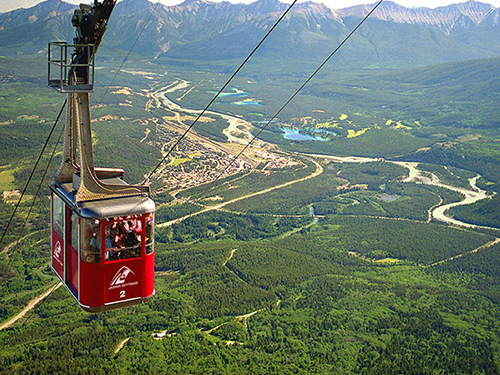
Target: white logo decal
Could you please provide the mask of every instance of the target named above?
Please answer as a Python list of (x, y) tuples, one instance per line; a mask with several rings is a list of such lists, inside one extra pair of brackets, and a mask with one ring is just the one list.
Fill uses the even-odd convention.
[[(118, 271), (113, 278), (110, 284), (110, 289), (112, 289), (118, 287), (124, 287), (125, 282), (128, 276), (131, 274), (135, 275), (135, 273), (129, 268), (125, 266), (122, 266)], [(126, 285), (131, 284), (137, 284), (135, 283), (129, 283)]]
[(53, 256), (54, 260), (62, 266), (64, 265), (60, 259), (62, 251), (62, 247), (60, 241), (57, 241), (54, 246), (53, 252)]
[(54, 247), (54, 256), (57, 258), (59, 258), (61, 253), (62, 249), (61, 245), (59, 241), (57, 241)]

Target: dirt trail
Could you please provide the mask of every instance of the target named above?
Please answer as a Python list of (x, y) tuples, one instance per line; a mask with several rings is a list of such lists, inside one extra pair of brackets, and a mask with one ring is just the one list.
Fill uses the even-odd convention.
[[(240, 321), (243, 321), (244, 324), (250, 339), (251, 335), (251, 334), (249, 330), (248, 321), (249, 318), (263, 310), (264, 309), (260, 309), (243, 315), (237, 316), (233, 319)], [(202, 332), (206, 334), (210, 334), (215, 331), (224, 326), (230, 323), (231, 322), (225, 322), (211, 329)], [(237, 250), (237, 248), (231, 250), (230, 256), (224, 261), (223, 266), (227, 266), (225, 265), (233, 258), (234, 254)], [(227, 345), (232, 345), (236, 343), (237, 342), (229, 341), (228, 340)], [(278, 307), (281, 301), (278, 297), (278, 299), (277, 305)], [(241, 345), (244, 343), (237, 343)]]
[(144, 142), (147, 138), (151, 131), (149, 128), (146, 128), (145, 132), (145, 136), (139, 141), (140, 143)]
[[(249, 318), (263, 310), (264, 309), (260, 309), (244, 315), (238, 316), (237, 315), (234, 319), (238, 320), (243, 321), (249, 335), (250, 335), (248, 324), (248, 320)], [(225, 325), (229, 324), (229, 322), (225, 322), (211, 329), (204, 331), (203, 332), (203, 333), (208, 334), (210, 334)]]
[(229, 322), (225, 322), (211, 329), (205, 331), (201, 331), (206, 334), (211, 334), (211, 333), (225, 325), (229, 324)]
[(15, 323), (20, 319), (38, 303), (41, 301), (62, 285), (61, 281), (54, 287), (52, 287), (40, 295), (29, 301), (27, 306), (18, 314), (5, 323), (0, 326), (0, 330), (2, 330), (11, 326)]
[(236, 248), (232, 250), (229, 257), (223, 264), (223, 266), (227, 266), (225, 265), (232, 259), (234, 254), (237, 250)]
[(249, 328), (248, 321), (249, 318), (263, 310), (264, 309), (260, 309), (260, 310), (255, 311), (248, 314), (243, 315), (239, 316), (236, 317), (237, 320), (242, 320), (246, 328), (249, 339), (251, 339), (251, 333)]
[(7, 245), (0, 253), (4, 253), (8, 252), (11, 248), (15, 246), (22, 241), (28, 237), (39, 232), (40, 231), (34, 231), (22, 237)]
[(125, 339), (117, 346), (117, 347), (114, 352), (116, 354), (121, 350), (122, 350), (124, 346), (130, 339), (130, 337)]
[(314, 216), (313, 220), (308, 224), (304, 226), (296, 228), (293, 229), (288, 232), (284, 233), (280, 238), (282, 238), (282, 239), (290, 236), (302, 230), (302, 229), (306, 229), (318, 223), (319, 221), (319, 217), (325, 217), (323, 216)]
[(429, 265), (429, 266), (433, 266), (457, 259), (464, 256), (465, 255), (469, 254), (476, 253), (479, 251), (483, 250), (492, 246), (496, 244), (500, 243), (500, 238), (496, 238), (496, 239), (485, 244), (475, 249), (468, 252), (451, 257), (434, 263)]

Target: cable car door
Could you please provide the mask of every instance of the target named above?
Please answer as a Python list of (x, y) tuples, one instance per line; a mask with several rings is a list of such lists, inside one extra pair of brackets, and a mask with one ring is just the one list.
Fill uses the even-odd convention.
[(79, 220), (78, 216), (74, 213), (66, 206), (66, 242), (65, 240), (66, 246), (66, 283), (73, 293), (78, 297), (79, 287), (79, 273), (78, 262), (79, 264), (78, 247), (79, 239), (78, 232)]
[(56, 195), (52, 193), (52, 206), (51, 223), (52, 227), (51, 234), (51, 244), (52, 248), (51, 255), (51, 265), (54, 270), (59, 276), (61, 280), (65, 280), (65, 251), (63, 251), (64, 247), (64, 208), (65, 206), (62, 200)]
[(130, 218), (127, 220), (118, 220), (105, 223), (105, 251), (104, 255), (105, 259), (105, 304), (109, 304), (118, 303), (135, 299), (141, 298), (141, 255), (143, 251), (144, 241), (142, 233), (142, 222), (140, 218)]

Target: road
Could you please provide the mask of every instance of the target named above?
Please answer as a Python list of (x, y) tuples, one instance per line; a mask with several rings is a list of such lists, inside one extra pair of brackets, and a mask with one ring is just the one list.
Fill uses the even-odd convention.
[(196, 216), (203, 213), (214, 210), (219, 210), (224, 207), (230, 204), (259, 195), (265, 194), (269, 192), (289, 186), (299, 182), (305, 181), (318, 176), (323, 173), (323, 167), (319, 163), (314, 160), (311, 161), (316, 165), (316, 170), (311, 174), (305, 177), (294, 180), (278, 185), (239, 197), (216, 205), (207, 207), (199, 211), (185, 216), (180, 218), (163, 223), (157, 224), (158, 227), (167, 227), (172, 225), (183, 221), (191, 217)]
[[(409, 170), (409, 175), (402, 181), (407, 182), (419, 182), (459, 192), (464, 195), (464, 199), (458, 202), (442, 205), (442, 199), (440, 204), (433, 207), (429, 210), (429, 220), (432, 219), (445, 222), (449, 224), (472, 228), (479, 226), (460, 221), (444, 215), (449, 209), (460, 205), (471, 204), (483, 199), (489, 198), (487, 192), (478, 188), (476, 182), (481, 176), (479, 175), (469, 180), (471, 190), (443, 184), (435, 174), (431, 174), (432, 178), (424, 177), (418, 167), (418, 162), (410, 162), (388, 161), (406, 168)], [(253, 137), (250, 132), (252, 125), (240, 118), (222, 113), (207, 110), (206, 114), (219, 116), (228, 121), (229, 125), (223, 132), (228, 138), (229, 143), (244, 144), (248, 143)], [(158, 226), (163, 227), (169, 226), (205, 212), (213, 210), (218, 210), (229, 204), (245, 199), (272, 191), (286, 186), (318, 176), (323, 172), (322, 168), (317, 162), (313, 160), (318, 169), (310, 176), (257, 192), (228, 201), (215, 206), (207, 207), (200, 211), (171, 221), (159, 224)], [(172, 111), (179, 111), (198, 115), (201, 111), (183, 108), (169, 99), (166, 95), (189, 86), (189, 82), (182, 80), (150, 94), (157, 103), (160, 103)], [(335, 161), (341, 163), (357, 163), (378, 162), (385, 160), (381, 158), (306, 154), (313, 158), (323, 158)], [(262, 144), (257, 145), (262, 147)]]

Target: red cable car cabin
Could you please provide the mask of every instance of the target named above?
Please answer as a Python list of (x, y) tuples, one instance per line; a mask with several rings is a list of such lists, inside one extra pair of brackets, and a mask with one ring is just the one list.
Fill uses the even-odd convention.
[(153, 227), (155, 204), (150, 198), (150, 189), (148, 184), (129, 185), (122, 179), (124, 170), (95, 168), (93, 155), (89, 92), (93, 91), (95, 54), (100, 43), (116, 0), (106, 0), (90, 5), (81, 4), (74, 12), (71, 22), (76, 29), (73, 46), (61, 41), (48, 44), (49, 85), (68, 95), (63, 155), (61, 165), (54, 179), (51, 196), (51, 264), (54, 271), (64, 283), (84, 310), (94, 312), (136, 304), (149, 300), (154, 294), (154, 252)]
[[(51, 220), (52, 268), (73, 295), (83, 309), (89, 312), (97, 312), (145, 302), (152, 298), (155, 293), (154, 286), (154, 219), (155, 203), (148, 197), (143, 195), (97, 200), (75, 204), (76, 191), (71, 183), (62, 183), (51, 186)], [(126, 184), (120, 178), (106, 179), (107, 182)]]

